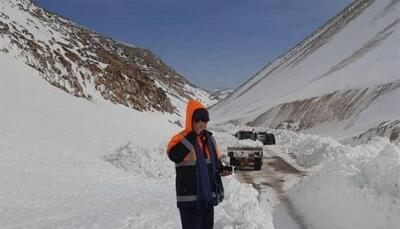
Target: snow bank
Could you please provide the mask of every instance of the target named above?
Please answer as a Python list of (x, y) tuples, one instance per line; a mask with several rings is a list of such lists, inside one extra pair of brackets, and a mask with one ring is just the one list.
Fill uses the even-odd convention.
[[(215, 208), (215, 228), (226, 229), (273, 229), (271, 211), (272, 207), (261, 206), (258, 200), (259, 194), (251, 185), (240, 183), (234, 176), (223, 177), (223, 181), (225, 192), (225, 199), (220, 205)], [(110, 162), (114, 165), (127, 171), (139, 177), (152, 178), (156, 178), (153, 180), (157, 180), (165, 178), (172, 184), (174, 183), (175, 173), (173, 163), (167, 158), (164, 145), (156, 146), (152, 146), (147, 145), (141, 146), (130, 142), (125, 145), (115, 150), (110, 154), (104, 156), (105, 160)], [(174, 207), (177, 206), (171, 202), (169, 206)], [(178, 227), (179, 223), (178, 221), (173, 226)], [(134, 224), (129, 225), (134, 227)]]
[(166, 152), (165, 145), (155, 146), (144, 146), (136, 145), (130, 142), (116, 150), (112, 153), (108, 155), (105, 155), (105, 160), (110, 162), (114, 165), (139, 176), (142, 176), (156, 178), (171, 178), (175, 176), (175, 172), (173, 164), (167, 157)]
[(323, 228), (328, 229), (332, 228), (351, 229), (360, 228), (365, 229), (376, 228), (395, 229), (400, 225), (400, 185), (400, 148), (398, 144), (391, 144), (388, 138), (375, 137), (366, 144), (353, 147), (343, 145), (333, 139), (295, 133), (288, 131), (276, 131), (278, 140), (288, 152), (293, 155), (298, 162), (304, 166), (313, 168), (313, 174), (305, 179), (288, 192), (288, 196), (297, 212), (301, 214), (308, 228)]
[(259, 193), (249, 184), (243, 184), (236, 180), (233, 176), (223, 178), (225, 193), (225, 199), (221, 206), (216, 208), (215, 229), (274, 229), (272, 222), (272, 216), (263, 209), (258, 201)]
[(306, 168), (309, 168), (318, 165), (323, 161), (336, 158), (340, 156), (351, 150), (351, 147), (343, 145), (338, 142), (332, 138), (328, 137), (319, 137), (315, 135), (296, 133), (292, 131), (286, 130), (275, 130), (274, 133), (278, 144), (280, 144), (284, 150), (295, 158), (298, 164)]
[[(226, 229), (273, 229), (272, 222), (272, 216), (263, 209), (258, 201), (259, 194), (250, 184), (243, 184), (236, 180), (234, 176), (223, 177), (223, 182), (225, 190), (225, 199), (220, 205), (215, 208), (215, 228)], [(112, 154), (104, 156), (106, 160), (119, 167), (138, 176), (157, 179), (164, 178), (170, 179), (171, 184), (174, 182), (175, 172), (171, 163), (166, 157), (163, 147), (139, 147), (130, 142), (116, 150)], [(175, 207), (175, 204), (171, 203), (171, 206)], [(178, 222), (175, 226), (178, 226)]]

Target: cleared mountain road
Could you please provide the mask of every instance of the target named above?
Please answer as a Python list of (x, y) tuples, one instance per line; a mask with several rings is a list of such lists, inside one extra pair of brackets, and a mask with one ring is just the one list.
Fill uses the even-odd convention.
[[(300, 213), (296, 211), (293, 205), (285, 192), (285, 182), (296, 182), (307, 174), (303, 171), (300, 170), (279, 155), (283, 155), (282, 154), (271, 149), (271, 147), (265, 146), (264, 149), (263, 165), (261, 170), (257, 171), (250, 167), (237, 170), (235, 175), (240, 182), (250, 184), (260, 193), (259, 198), (260, 204), (264, 201), (271, 202), (275, 206), (273, 214), (274, 218), (274, 225), (276, 229), (306, 229), (307, 227), (303, 221)], [(276, 198), (271, 198), (272, 195)]]

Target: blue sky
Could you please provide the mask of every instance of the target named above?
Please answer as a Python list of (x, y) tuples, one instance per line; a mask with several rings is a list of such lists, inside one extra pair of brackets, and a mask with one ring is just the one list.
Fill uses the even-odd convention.
[(43, 8), (57, 13), (71, 20), (115, 39), (149, 49), (185, 77), (195, 84), (210, 90), (220, 87), (236, 88), (269, 62), (289, 49), (315, 30), (349, 4), (352, 0), (61, 0), (36, 0)]

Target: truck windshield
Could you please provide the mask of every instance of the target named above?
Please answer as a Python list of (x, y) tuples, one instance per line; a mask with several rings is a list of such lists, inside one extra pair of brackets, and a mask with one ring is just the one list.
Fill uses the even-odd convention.
[(266, 133), (264, 132), (258, 132), (257, 135), (258, 139), (259, 138), (265, 139), (266, 137)]

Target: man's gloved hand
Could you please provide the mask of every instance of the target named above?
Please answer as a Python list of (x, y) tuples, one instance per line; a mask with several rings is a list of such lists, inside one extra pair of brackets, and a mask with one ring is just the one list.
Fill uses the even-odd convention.
[(189, 132), (185, 137), (192, 145), (194, 145), (196, 141), (197, 136), (198, 136), (196, 132), (193, 130)]
[(221, 173), (219, 174), (222, 176), (227, 176), (232, 174), (232, 167), (229, 168), (231, 169), (223, 169)]

